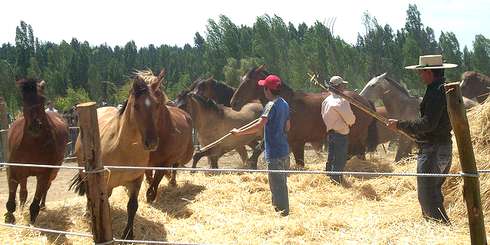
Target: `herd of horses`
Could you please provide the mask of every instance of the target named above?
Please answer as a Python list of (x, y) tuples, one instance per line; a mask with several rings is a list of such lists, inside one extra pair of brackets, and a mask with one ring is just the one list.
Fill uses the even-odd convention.
[[(135, 73), (131, 90), (122, 108), (104, 107), (97, 109), (102, 161), (105, 165), (176, 167), (182, 166), (192, 159), (194, 168), (201, 157), (206, 156), (212, 168), (218, 168), (218, 160), (225, 153), (234, 150), (238, 152), (244, 164), (252, 168), (257, 168), (257, 160), (262, 151), (260, 134), (243, 137), (229, 137), (215, 147), (194, 153), (192, 131), (196, 129), (199, 142), (203, 145), (213, 142), (233, 128), (239, 127), (259, 117), (266, 101), (263, 91), (256, 82), (269, 74), (264, 66), (252, 68), (244, 74), (237, 89), (211, 78), (197, 80), (187, 89), (181, 92), (173, 102), (168, 98), (161, 86), (166, 80), (163, 69), (157, 77), (149, 70)], [(68, 126), (58, 113), (45, 112), (44, 81), (35, 79), (22, 79), (16, 82), (22, 95), (23, 115), (12, 124), (9, 133), (9, 162), (56, 165), (61, 165), (68, 140)], [(320, 115), (321, 103), (329, 93), (307, 93), (294, 90), (284, 83), (280, 95), (289, 103), (291, 126), (288, 139), (297, 167), (304, 168), (304, 149), (307, 142), (317, 148), (321, 146), (326, 137), (325, 126)], [(347, 91), (344, 93), (389, 118), (412, 119), (417, 117), (420, 99), (410, 95), (409, 91), (399, 83), (382, 74), (371, 79), (360, 93)], [(30, 222), (34, 223), (39, 212), (45, 205), (46, 194), (59, 169), (55, 168), (10, 167), (7, 173), (9, 192), (5, 222), (15, 223), (16, 197), (17, 189), (20, 184), (20, 207), (25, 204), (27, 196), (26, 178), (34, 175), (37, 179), (37, 187), (30, 209)], [(148, 183), (147, 202), (155, 201), (159, 184), (164, 175), (168, 177), (172, 186), (176, 185), (176, 171), (112, 170), (107, 182), (109, 196), (115, 187), (125, 186), (129, 197), (127, 207), (128, 219), (122, 236), (131, 239), (133, 235), (133, 222), (138, 206), (138, 195), (145, 175)], [(366, 152), (374, 150), (378, 144), (396, 140), (399, 136), (357, 108), (353, 107), (356, 119), (349, 136), (349, 155), (363, 158)], [(464, 95), (482, 102), (485, 98), (481, 95), (490, 91), (490, 79), (482, 74), (466, 73), (461, 84)], [(70, 188), (82, 196), (88, 188), (84, 172), (80, 171), (72, 180)], [(395, 161), (401, 159), (411, 151), (414, 143), (401, 137)], [(76, 155), (80, 158), (81, 141), (78, 137), (75, 146)], [(245, 146), (253, 148), (253, 154), (249, 158)], [(384, 107), (375, 107), (373, 101), (382, 101)]]

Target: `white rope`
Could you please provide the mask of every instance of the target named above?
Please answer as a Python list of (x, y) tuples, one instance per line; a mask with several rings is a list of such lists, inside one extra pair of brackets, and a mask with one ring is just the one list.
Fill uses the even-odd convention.
[(114, 239), (115, 242), (124, 243), (144, 244), (163, 244), (182, 245), (199, 245), (202, 243), (178, 243), (174, 242), (158, 241), (140, 240), (128, 240), (118, 239)]
[(0, 129), (0, 133), (7, 132), (8, 132), (8, 129)]
[[(12, 228), (25, 229), (39, 231), (56, 234), (61, 234), (65, 235), (82, 237), (93, 238), (93, 235), (88, 233), (73, 232), (57, 230), (52, 229), (42, 228), (32, 226), (16, 225), (12, 224), (0, 223), (0, 226), (3, 226)], [(130, 240), (118, 239), (114, 239), (111, 241), (100, 243), (93, 243), (96, 245), (110, 244), (114, 242), (126, 243), (147, 244), (165, 244), (186, 245), (192, 245), (196, 244), (197, 245), (196, 243), (181, 243), (162, 241), (140, 240)]]
[[(392, 173), (368, 172), (346, 171), (341, 172), (316, 170), (273, 170), (239, 169), (220, 169), (198, 168), (189, 168), (157, 167), (124, 166), (116, 166), (108, 165), (101, 169), (88, 172), (96, 173), (104, 171), (105, 169), (133, 171), (136, 170), (164, 170), (187, 171), (209, 172), (242, 173), (277, 173), (300, 174), (336, 175), (357, 176), (367, 176), (376, 177), (387, 176), (391, 177), (395, 176), (402, 177), (408, 177), (406, 176), (416, 177), (478, 177), (478, 175), (466, 173), (440, 174), (428, 173)], [(83, 167), (73, 166), (61, 166), (33, 164), (15, 163), (0, 163), (0, 165), (10, 166), (29, 167), (68, 169), (83, 170)]]
[(72, 232), (56, 230), (43, 228), (40, 228), (32, 226), (17, 225), (11, 224), (0, 223), (0, 226), (3, 226), (12, 228), (16, 228), (33, 230), (51, 233), (68, 235), (72, 236), (87, 237), (91, 238), (94, 237), (90, 234), (86, 233)]

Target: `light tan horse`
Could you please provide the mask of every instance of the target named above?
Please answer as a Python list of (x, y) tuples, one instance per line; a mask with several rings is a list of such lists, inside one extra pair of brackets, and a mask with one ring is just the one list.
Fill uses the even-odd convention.
[[(97, 110), (101, 144), (101, 160), (104, 165), (133, 166), (148, 166), (150, 156), (150, 152), (156, 150), (158, 146), (158, 137), (156, 124), (160, 100), (159, 102), (154, 95), (160, 88), (160, 82), (159, 80), (147, 85), (142, 77), (136, 76), (127, 101), (123, 107), (119, 110), (114, 107), (104, 107)], [(133, 239), (133, 223), (136, 212), (138, 208), (138, 196), (144, 174), (144, 170), (129, 171), (123, 171), (111, 170), (108, 181), (108, 192), (110, 196), (114, 187), (125, 186), (128, 191), (129, 200), (127, 205), (128, 209), (128, 221), (123, 233), (123, 237), (129, 239)], [(86, 183), (82, 172), (74, 177), (70, 188), (74, 188), (81, 196), (86, 192)], [(76, 154), (80, 160), (80, 153), (81, 143), (78, 137), (75, 148)]]

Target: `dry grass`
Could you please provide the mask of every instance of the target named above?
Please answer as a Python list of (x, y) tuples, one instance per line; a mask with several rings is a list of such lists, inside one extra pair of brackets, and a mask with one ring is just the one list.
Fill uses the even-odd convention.
[[(449, 214), (453, 221), (453, 226), (446, 226), (423, 220), (420, 213), (415, 190), (416, 183), (414, 178), (391, 177), (373, 178), (347, 178), (353, 187), (346, 188), (332, 184), (325, 176), (313, 175), (292, 175), (288, 178), (291, 212), (290, 217), (282, 217), (273, 211), (270, 201), (270, 194), (266, 175), (257, 174), (232, 174), (211, 175), (182, 173), (178, 177), (178, 188), (171, 188), (162, 183), (156, 203), (148, 204), (144, 201), (144, 192), (140, 196), (140, 205), (135, 222), (135, 234), (137, 239), (160, 240), (217, 244), (323, 244), (327, 243), (342, 244), (391, 244), (395, 243), (412, 244), (420, 243), (433, 244), (444, 244), (448, 241), (457, 244), (468, 244), (469, 240), (466, 217), (458, 209), (466, 210), (458, 203), (448, 203)], [(48, 210), (39, 216), (36, 226), (69, 231), (90, 232), (89, 224), (84, 215), (85, 199), (77, 197), (64, 200), (48, 202)], [(19, 244), (86, 244), (91, 241), (85, 238), (57, 236), (44, 233), (9, 229), (0, 227), (0, 238), (3, 242)], [(348, 163), (347, 170), (412, 172), (415, 168), (414, 161), (403, 165), (391, 165), (378, 154), (369, 161), (353, 160)], [(127, 198), (124, 189), (118, 188), (111, 199), (114, 235), (120, 237), (126, 221), (125, 209)], [(313, 151), (307, 151), (308, 162), (318, 162), (307, 165), (309, 169), (322, 169), (325, 156), (317, 156)], [(17, 215), (20, 224), (26, 224), (28, 217), (26, 211)], [(238, 162), (238, 156), (232, 155), (223, 160), (231, 162)]]

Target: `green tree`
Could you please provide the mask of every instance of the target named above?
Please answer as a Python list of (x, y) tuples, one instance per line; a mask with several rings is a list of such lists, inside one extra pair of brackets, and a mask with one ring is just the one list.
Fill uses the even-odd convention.
[(461, 54), (459, 43), (454, 33), (450, 32), (444, 33), (442, 31), (439, 40), (439, 44), (442, 50), (443, 57), (447, 63), (453, 63), (458, 65), (458, 67), (454, 69), (450, 69), (446, 70), (445, 74), (447, 81), (454, 81), (459, 80), (462, 72), (462, 52)]
[(473, 44), (474, 50), (473, 57), (473, 61), (474, 69), (479, 72), (483, 73), (487, 75), (490, 75), (490, 40), (486, 38), (482, 35), (476, 35)]

